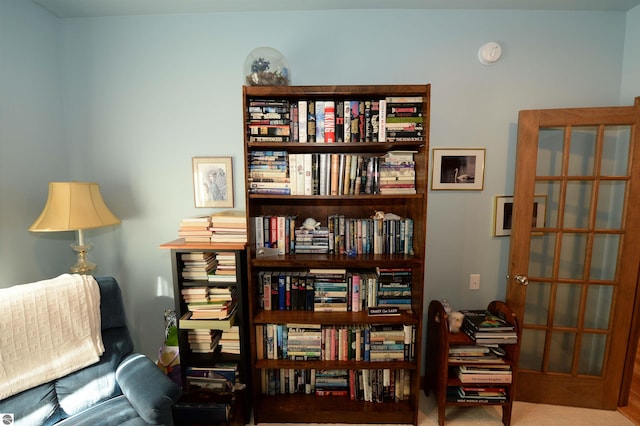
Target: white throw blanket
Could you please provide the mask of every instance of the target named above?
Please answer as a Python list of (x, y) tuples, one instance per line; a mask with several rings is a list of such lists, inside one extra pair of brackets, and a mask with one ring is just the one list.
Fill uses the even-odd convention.
[(61, 377), (97, 362), (104, 351), (101, 333), (100, 304), (100, 294), (98, 284), (92, 276), (65, 274), (52, 279), (0, 289), (0, 400), (25, 390)]

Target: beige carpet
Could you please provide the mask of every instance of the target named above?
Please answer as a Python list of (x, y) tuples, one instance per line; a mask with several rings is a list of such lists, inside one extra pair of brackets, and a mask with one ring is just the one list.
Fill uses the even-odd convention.
[[(619, 412), (615, 411), (584, 409), (569, 407), (519, 402), (514, 402), (511, 426), (631, 426), (635, 425)], [(445, 426), (501, 426), (501, 407), (447, 407)], [(419, 426), (437, 426), (437, 410), (432, 396), (427, 399), (422, 392), (421, 397), (419, 419)], [(271, 423), (260, 423), (259, 426), (273, 426), (279, 424)], [(286, 424), (292, 426), (297, 424)]]

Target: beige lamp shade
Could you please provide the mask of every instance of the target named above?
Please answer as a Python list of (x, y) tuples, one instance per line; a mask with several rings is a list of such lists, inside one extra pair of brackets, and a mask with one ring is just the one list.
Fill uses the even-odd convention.
[(47, 202), (41, 214), (28, 230), (36, 232), (53, 232), (89, 229), (118, 224), (120, 221), (107, 207), (101, 195), (99, 185), (95, 183), (73, 182), (50, 182)]

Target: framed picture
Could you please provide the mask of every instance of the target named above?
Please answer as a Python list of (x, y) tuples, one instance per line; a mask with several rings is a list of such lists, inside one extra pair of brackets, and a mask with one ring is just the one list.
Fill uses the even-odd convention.
[[(511, 235), (513, 212), (513, 196), (496, 196), (494, 204), (494, 224), (493, 235), (498, 237)], [(535, 195), (534, 200), (532, 222), (532, 228), (543, 228), (545, 225), (546, 209), (546, 195)]]
[(193, 165), (193, 179), (195, 202), (195, 207), (234, 207), (233, 194), (233, 184), (232, 157), (195, 157), (192, 159)]
[(431, 190), (482, 190), (484, 182), (485, 154), (486, 149), (433, 149), (433, 160)]

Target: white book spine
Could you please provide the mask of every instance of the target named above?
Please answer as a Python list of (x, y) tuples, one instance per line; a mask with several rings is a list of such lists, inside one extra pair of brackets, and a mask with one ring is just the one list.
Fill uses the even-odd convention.
[(258, 216), (254, 218), (254, 223), (255, 231), (254, 229), (255, 241), (255, 245), (256, 249), (260, 249), (264, 247), (264, 237), (263, 218), (262, 216)]
[(298, 111), (299, 133), (299, 142), (304, 143), (308, 142), (307, 133), (307, 100), (299, 100), (298, 103)]
[(303, 160), (304, 168), (304, 195), (313, 195), (312, 169), (312, 154), (308, 153), (303, 154), (304, 162)]
[(284, 216), (277, 216), (277, 247), (279, 255), (285, 255), (286, 237), (285, 233), (286, 227), (286, 223), (285, 225), (286, 217)]
[(378, 123), (379, 125), (378, 138), (379, 142), (386, 142), (386, 125), (387, 103), (385, 99), (381, 99), (379, 103), (379, 119)]
[(291, 191), (290, 194), (293, 195), (297, 195), (297, 187), (298, 189), (297, 180), (297, 156), (291, 153), (288, 157), (289, 172), (290, 186)]

